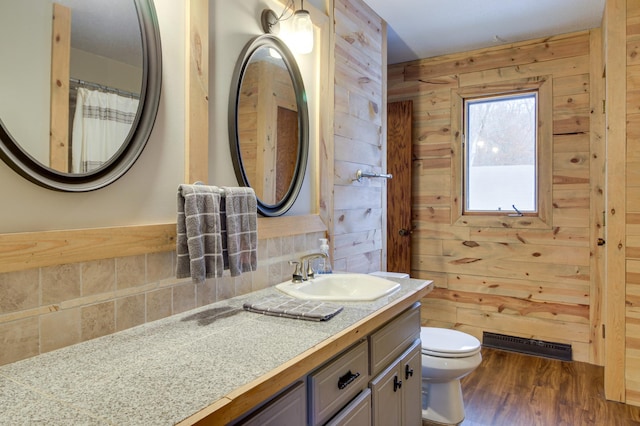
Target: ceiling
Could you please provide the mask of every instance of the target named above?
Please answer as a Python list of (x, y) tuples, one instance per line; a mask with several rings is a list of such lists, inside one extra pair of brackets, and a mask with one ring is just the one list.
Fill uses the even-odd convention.
[(130, 0), (55, 0), (59, 3), (71, 9), (71, 43), (72, 47), (138, 67), (142, 67), (142, 48), (140, 26), (134, 2)]
[(391, 64), (498, 45), (599, 27), (601, 23), (605, 0), (363, 0), (381, 17), (388, 23), (388, 63)]

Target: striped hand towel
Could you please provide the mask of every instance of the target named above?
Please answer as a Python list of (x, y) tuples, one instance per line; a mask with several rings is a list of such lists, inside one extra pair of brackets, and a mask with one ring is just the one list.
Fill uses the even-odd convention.
[(283, 295), (279, 295), (275, 294), (266, 296), (259, 300), (244, 303), (243, 308), (248, 311), (267, 315), (314, 321), (327, 321), (342, 311), (343, 307), (335, 304), (319, 301), (310, 301), (297, 299)]
[(207, 278), (223, 276), (223, 257), (221, 227), (220, 208), (221, 191), (219, 187), (202, 185), (180, 185), (178, 191), (177, 239), (176, 243), (177, 259), (177, 267), (176, 274), (177, 278), (186, 278), (191, 276), (194, 282), (202, 282)]
[(246, 187), (222, 187), (225, 195), (224, 205), (226, 210), (221, 214), (226, 218), (226, 250), (225, 263), (228, 257), (228, 268), (232, 276), (237, 276), (245, 272), (257, 270), (257, 203), (254, 189)]

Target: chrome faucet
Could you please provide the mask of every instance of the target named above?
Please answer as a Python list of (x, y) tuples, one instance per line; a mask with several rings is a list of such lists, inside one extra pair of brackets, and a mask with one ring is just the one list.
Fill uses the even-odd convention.
[(292, 282), (300, 282), (308, 280), (313, 279), (315, 275), (315, 271), (313, 269), (311, 261), (317, 258), (323, 258), (328, 259), (327, 254), (322, 252), (318, 252), (316, 253), (312, 253), (301, 257), (299, 261), (289, 261), (289, 265), (295, 265), (295, 270), (292, 276)]

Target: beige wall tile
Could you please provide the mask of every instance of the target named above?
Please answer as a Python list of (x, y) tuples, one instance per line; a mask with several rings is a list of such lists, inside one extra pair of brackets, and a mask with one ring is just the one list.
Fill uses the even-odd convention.
[(257, 256), (258, 262), (264, 262), (268, 260), (267, 240), (259, 240), (258, 243), (258, 251)]
[(252, 292), (252, 286), (253, 278), (256, 272), (247, 272), (236, 278), (236, 283), (235, 292), (236, 296), (243, 295)]
[(260, 290), (268, 287), (269, 281), (269, 265), (265, 264), (260, 266), (257, 271), (253, 273), (252, 282), (252, 291)]
[[(127, 289), (124, 293), (138, 293), (121, 299), (44, 314), (37, 318), (35, 311), (24, 315), (35, 315), (22, 320), (0, 324), (0, 364), (8, 363), (79, 342), (113, 333), (148, 321), (152, 321), (252, 291), (259, 290), (290, 278), (293, 270), (287, 261), (318, 247), (317, 239), (325, 233), (315, 233), (302, 236), (258, 240), (259, 270), (231, 278), (227, 270), (224, 277), (211, 279), (197, 286), (189, 280), (175, 280), (175, 252), (126, 257), (0, 274), (0, 314), (27, 311), (39, 306), (69, 301), (68, 306), (80, 306), (92, 300), (111, 299), (110, 292)], [(135, 289), (143, 284), (148, 284), (143, 288)]]
[(113, 291), (115, 290), (116, 274), (115, 263), (115, 259), (107, 259), (103, 260), (100, 260), (88, 262), (82, 264), (82, 296), (93, 295)]
[(115, 303), (110, 301), (81, 308), (81, 338), (83, 341), (95, 338), (113, 333), (115, 330)]
[(288, 262), (275, 262), (269, 265), (268, 276), (268, 285), (274, 285), (278, 283), (283, 281), (282, 276), (283, 278), (283, 263), (285, 263), (287, 269), (291, 274), (294, 270), (294, 266), (289, 265)]
[(191, 309), (195, 309), (195, 284), (187, 283), (173, 287), (173, 314), (184, 312)]
[(42, 315), (40, 318), (40, 349), (41, 353), (50, 351), (81, 342), (80, 327), (80, 308), (75, 308)]
[(298, 258), (295, 254), (294, 242), (294, 238), (290, 236), (289, 237), (285, 237), (281, 238), (282, 244), (281, 246), (282, 250), (282, 254), (283, 256), (287, 256), (291, 259), (289, 260), (294, 260)]
[(149, 322), (170, 316), (172, 313), (172, 295), (173, 291), (172, 288), (164, 288), (146, 293), (146, 321)]
[(300, 235), (297, 235), (293, 237), (293, 243), (294, 251), (298, 253), (306, 251), (307, 248), (306, 235), (304, 234)]
[(274, 238), (271, 238), (267, 240), (267, 258), (269, 258), (278, 257), (282, 255), (282, 238), (278, 237)]
[(116, 259), (116, 277), (117, 289), (129, 288), (145, 284), (146, 280), (145, 268), (146, 264), (146, 259), (145, 255), (140, 255), (136, 256), (130, 256)]
[(0, 315), (5, 313), (24, 310), (39, 306), (40, 291), (39, 280), (39, 269), (5, 273), (0, 274)]
[(217, 301), (224, 300), (231, 298), (235, 296), (235, 279), (230, 276), (226, 275), (218, 279), (217, 286)]
[(74, 299), (80, 297), (81, 293), (80, 282), (80, 264), (66, 264), (41, 268), (41, 275), (42, 305), (52, 304)]
[(196, 305), (199, 307), (214, 303), (217, 301), (217, 278), (212, 278), (210, 279), (206, 279), (205, 282), (196, 285)]
[(154, 282), (170, 278), (176, 275), (173, 270), (173, 263), (174, 252), (168, 252), (164, 253), (151, 253), (147, 254), (147, 282)]
[(7, 323), (0, 324), (0, 340), (1, 344), (0, 355), (0, 365), (6, 364), (37, 355), (39, 352), (39, 326), (37, 317), (33, 317)]
[(145, 323), (145, 311), (146, 307), (145, 300), (145, 294), (139, 294), (115, 300), (116, 302), (116, 331), (124, 330)]

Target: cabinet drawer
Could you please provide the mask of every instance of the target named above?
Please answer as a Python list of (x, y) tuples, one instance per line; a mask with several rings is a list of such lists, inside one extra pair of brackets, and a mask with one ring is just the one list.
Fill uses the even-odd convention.
[(334, 415), (360, 392), (366, 388), (369, 379), (368, 370), (368, 342), (364, 340), (309, 376), (308, 382), (309, 390), (309, 423), (313, 426), (324, 423)]
[(370, 350), (370, 375), (375, 376), (392, 362), (396, 358), (406, 350), (420, 335), (420, 304), (416, 303), (410, 308), (389, 322), (380, 329), (369, 336)]
[(371, 415), (371, 389), (365, 389), (352, 401), (324, 426), (368, 426), (372, 424)]
[(304, 382), (298, 382), (249, 417), (241, 421), (233, 424), (245, 426), (266, 426), (270, 425), (277, 426), (296, 426), (304, 424), (306, 417), (306, 395)]

